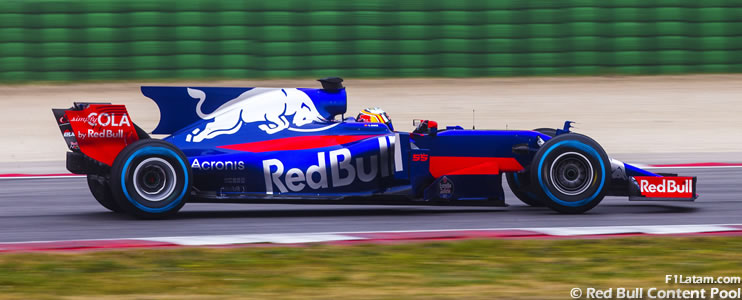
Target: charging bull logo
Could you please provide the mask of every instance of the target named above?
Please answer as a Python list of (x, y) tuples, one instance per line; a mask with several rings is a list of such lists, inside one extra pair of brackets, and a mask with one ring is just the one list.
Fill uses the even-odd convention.
[(288, 129), (300, 127), (318, 121), (325, 120), (318, 112), (312, 100), (302, 91), (295, 89), (254, 88), (225, 103), (214, 111), (207, 114), (202, 111), (202, 106), (206, 99), (206, 95), (202, 90), (188, 88), (187, 92), (192, 98), (197, 99), (196, 113), (202, 119), (211, 121), (202, 129), (197, 128), (187, 135), (186, 141), (196, 143), (222, 135), (228, 135), (236, 133), (246, 123), (259, 123), (258, 128), (270, 135)]

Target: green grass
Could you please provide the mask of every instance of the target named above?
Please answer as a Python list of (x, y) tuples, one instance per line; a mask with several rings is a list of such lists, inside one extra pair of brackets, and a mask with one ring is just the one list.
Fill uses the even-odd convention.
[(689, 238), (649, 237), (581, 240), (478, 240), (390, 245), (376, 245), (236, 248), (224, 249), (205, 248), (159, 249), (73, 253), (36, 253), (0, 254), (0, 299), (242, 299), (247, 298), (288, 299), (347, 299), (566, 299), (572, 287), (674, 287), (663, 282), (666, 274), (717, 276), (742, 276), (742, 237)]

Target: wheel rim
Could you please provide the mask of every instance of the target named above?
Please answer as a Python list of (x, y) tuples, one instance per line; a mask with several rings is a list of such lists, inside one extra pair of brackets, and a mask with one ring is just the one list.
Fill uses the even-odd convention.
[(558, 191), (563, 194), (571, 196), (580, 195), (589, 188), (595, 177), (592, 164), (585, 156), (577, 152), (565, 152), (558, 156), (551, 165), (550, 169), (551, 181), (553, 187)]
[(175, 170), (171, 164), (166, 160), (158, 157), (152, 157), (144, 160), (138, 164), (133, 174), (133, 179), (134, 187), (138, 195), (148, 201), (157, 202), (162, 201), (172, 194), (176, 184), (176, 175)]

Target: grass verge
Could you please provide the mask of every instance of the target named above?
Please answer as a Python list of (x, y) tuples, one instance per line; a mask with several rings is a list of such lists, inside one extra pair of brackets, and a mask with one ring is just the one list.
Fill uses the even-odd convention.
[(235, 299), (256, 298), (279, 299), (347, 299), (569, 299), (569, 290), (574, 287), (614, 288), (618, 287), (699, 288), (704, 286), (693, 286), (665, 284), (665, 274), (716, 276), (742, 276), (742, 237), (636, 237), (630, 238), (576, 240), (476, 240), (388, 245), (369, 244), (346, 246), (318, 245), (303, 247), (232, 248), (226, 249), (202, 248), (159, 249), (70, 253), (24, 253), (0, 255), (0, 299)]

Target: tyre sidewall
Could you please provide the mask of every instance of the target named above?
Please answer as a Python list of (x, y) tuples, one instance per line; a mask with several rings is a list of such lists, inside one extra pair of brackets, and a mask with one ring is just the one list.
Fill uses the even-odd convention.
[(91, 174), (87, 174), (87, 182), (92, 195), (102, 206), (109, 210), (117, 213), (122, 211), (118, 204), (115, 200), (109, 182), (108, 184), (108, 179), (102, 176)]
[[(538, 152), (531, 167), (531, 179), (536, 191), (543, 197), (543, 203), (556, 211), (567, 213), (582, 213), (596, 206), (604, 197), (610, 182), (610, 173), (611, 167), (610, 162), (605, 152), (599, 144), (587, 136), (573, 133), (558, 135), (547, 142)], [(593, 179), (586, 190), (576, 195), (568, 195), (558, 191), (551, 180), (551, 168), (559, 154), (574, 152), (582, 155), (588, 160), (593, 169)]]
[(531, 179), (528, 172), (519, 172), (515, 173), (506, 173), (505, 175), (508, 185), (515, 196), (524, 203), (530, 206), (536, 207), (540, 207), (544, 206), (540, 199), (539, 195), (531, 191), (530, 184)]
[[(189, 197), (192, 177), (188, 160), (182, 152), (171, 144), (163, 141), (150, 139), (136, 142), (126, 147), (117, 157), (113, 165), (111, 177), (111, 184), (113, 193), (118, 205), (128, 212), (136, 216), (146, 218), (161, 218), (170, 216), (178, 211), (186, 202)], [(151, 158), (161, 159), (171, 166), (175, 175), (173, 191), (161, 201), (150, 201), (141, 196), (134, 185), (134, 174), (136, 169), (141, 163)]]

